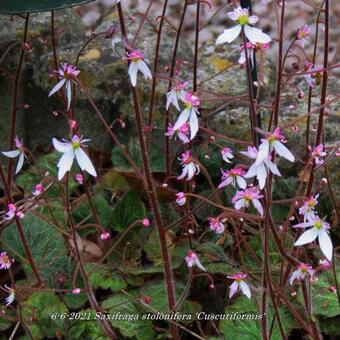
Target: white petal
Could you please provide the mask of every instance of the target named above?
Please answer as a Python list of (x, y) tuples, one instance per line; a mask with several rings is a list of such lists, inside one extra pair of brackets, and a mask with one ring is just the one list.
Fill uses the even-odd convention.
[(196, 169), (194, 164), (190, 163), (187, 167), (188, 167), (188, 174), (187, 179), (188, 181), (192, 179), (195, 173), (195, 171)]
[(258, 179), (260, 189), (262, 190), (264, 188), (266, 181), (267, 176), (267, 172), (265, 167), (263, 163), (261, 163), (258, 167), (257, 179)]
[(191, 140), (195, 137), (198, 131), (199, 127), (198, 123), (198, 119), (196, 113), (192, 108), (190, 111), (190, 130), (191, 134), (190, 139)]
[(56, 92), (60, 90), (61, 87), (65, 84), (66, 80), (65, 78), (61, 80), (51, 89), (51, 90), (48, 96), (49, 97), (56, 93)]
[(270, 145), (268, 140), (266, 139), (264, 139), (260, 145), (259, 147), (259, 151), (257, 156), (255, 164), (258, 165), (262, 162), (268, 157), (269, 153), (269, 147)]
[(185, 166), (184, 167), (182, 171), (182, 174), (176, 178), (179, 179), (183, 179), (187, 174), (189, 169), (187, 165)]
[(253, 15), (248, 18), (250, 24), (255, 24), (259, 19), (257, 16)]
[(299, 271), (298, 270), (294, 271), (291, 275), (291, 276), (289, 280), (290, 285), (292, 285), (295, 280), (295, 279), (299, 277)]
[(72, 98), (71, 99), (72, 95), (72, 84), (70, 80), (67, 80), (66, 84), (65, 88), (66, 86), (67, 99), (68, 101), (67, 110), (69, 110)]
[(311, 228), (303, 233), (295, 243), (294, 246), (299, 246), (304, 245), (308, 243), (310, 243), (314, 241), (318, 235), (318, 230), (315, 228)]
[(272, 173), (278, 176), (282, 176), (281, 175), (276, 165), (272, 161), (268, 160), (264, 160), (265, 165), (267, 166)]
[(139, 70), (141, 71), (145, 78), (146, 79), (152, 79), (152, 75), (150, 70), (146, 63), (144, 61), (140, 60), (139, 60), (137, 65), (138, 65)]
[(264, 214), (263, 208), (259, 200), (255, 199), (252, 199), (252, 202), (254, 206), (261, 216), (265, 215)]
[(16, 167), (16, 171), (15, 174), (18, 174), (22, 168), (23, 167), (24, 159), (25, 155), (24, 157), (24, 153), (20, 153), (19, 159)]
[(244, 27), (244, 31), (246, 36), (249, 40), (251, 43), (256, 44), (257, 42), (260, 43), (265, 44), (270, 42), (271, 40), (270, 36), (264, 33), (260, 29), (246, 25)]
[(236, 210), (240, 210), (241, 208), (246, 207), (245, 201), (242, 199), (238, 200), (235, 204), (234, 207)]
[(218, 189), (220, 189), (229, 185), (232, 183), (232, 177), (230, 176), (228, 177), (219, 184)]
[(240, 33), (242, 28), (241, 25), (237, 25), (229, 29), (224, 30), (224, 32), (220, 35), (218, 37), (216, 41), (216, 44), (221, 44), (226, 42), (230, 43), (236, 39)]
[(3, 152), (1, 153), (7, 157), (12, 158), (13, 158), (17, 157), (20, 153), (20, 151), (18, 150), (12, 150), (14, 151)]
[(244, 295), (246, 295), (249, 300), (251, 297), (251, 293), (248, 285), (243, 281), (242, 280), (239, 284), (242, 291)]
[(275, 150), (278, 154), (279, 155), (285, 158), (291, 162), (293, 162), (295, 161), (295, 157), (294, 156), (281, 142), (277, 141), (276, 140), (273, 144), (273, 146)]
[(302, 222), (304, 223), (300, 223), (293, 226), (295, 228), (304, 228), (313, 226), (313, 222)]
[(81, 169), (86, 171), (90, 174), (95, 177), (97, 177), (97, 174), (95, 169), (90, 159), (83, 149), (79, 147), (75, 151), (75, 156), (78, 164)]
[(229, 298), (230, 298), (238, 291), (239, 285), (237, 281), (235, 281), (230, 285), (230, 289)]
[(321, 251), (322, 251), (326, 258), (330, 261), (332, 260), (333, 247), (332, 242), (328, 233), (326, 230), (322, 229), (319, 233), (318, 239)]
[(72, 148), (70, 151), (64, 153), (60, 159), (57, 165), (57, 166), (59, 169), (58, 176), (58, 180), (61, 180), (68, 171), (70, 171), (70, 170), (72, 166), (74, 157), (74, 152)]
[(202, 271), (206, 271), (206, 270), (201, 263), (198, 258), (197, 258), (195, 262), (195, 263), (199, 269), (200, 268)]
[(180, 114), (173, 128), (174, 130), (178, 130), (188, 119), (190, 115), (190, 109), (184, 109)]
[(237, 176), (236, 180), (238, 185), (241, 189), (245, 189), (247, 188), (247, 184), (246, 180), (242, 177), (241, 176)]
[(258, 172), (258, 169), (259, 165), (257, 165), (254, 163), (253, 163), (248, 170), (245, 176), (243, 177), (248, 178), (250, 178), (256, 176)]
[(129, 66), (128, 73), (129, 74), (132, 86), (134, 86), (135, 88), (137, 81), (137, 76), (138, 68), (137, 63), (133, 62), (131, 62)]
[(64, 153), (69, 151), (73, 148), (71, 143), (66, 143), (58, 141), (56, 138), (53, 138), (52, 141), (54, 148), (58, 151)]

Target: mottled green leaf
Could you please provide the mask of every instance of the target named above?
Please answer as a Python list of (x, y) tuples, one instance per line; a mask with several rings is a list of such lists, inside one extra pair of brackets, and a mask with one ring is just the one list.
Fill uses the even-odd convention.
[[(57, 271), (66, 272), (68, 264), (68, 251), (65, 246), (63, 237), (52, 225), (32, 214), (27, 214), (21, 222), (23, 229), (25, 235), (35, 263), (43, 279), (47, 281), (50, 286), (55, 286), (55, 275)], [(26, 273), (31, 275), (31, 268), (26, 261), (22, 260), (26, 258), (25, 251), (18, 233), (16, 224), (13, 223), (2, 232), (0, 241), (10, 254), (23, 263)]]
[(121, 231), (126, 229), (130, 224), (139, 219), (143, 219), (146, 215), (145, 209), (144, 205), (140, 199), (137, 191), (130, 190), (119, 200), (114, 209), (112, 216), (112, 221), (113, 229), (117, 231)]
[[(36, 340), (48, 338), (49, 339), (54, 339), (58, 333), (59, 336), (64, 333), (65, 329), (66, 319), (57, 318), (53, 321), (50, 316), (54, 313), (66, 313), (67, 309), (65, 305), (58, 296), (51, 292), (36, 292), (31, 295), (25, 302), (23, 310), (23, 314), (25, 319), (31, 330)], [(33, 316), (33, 310), (34, 312), (34, 319), (33, 323), (29, 320), (30, 316)]]
[(109, 312), (113, 315), (122, 315), (122, 317), (127, 319), (114, 319), (110, 320), (113, 327), (118, 328), (121, 334), (125, 337), (132, 338), (134, 337), (139, 340), (149, 340), (154, 339), (154, 333), (152, 328), (152, 324), (150, 320), (143, 320), (139, 310), (128, 298), (130, 297), (120, 294), (108, 299), (103, 302), (103, 308), (110, 308)]

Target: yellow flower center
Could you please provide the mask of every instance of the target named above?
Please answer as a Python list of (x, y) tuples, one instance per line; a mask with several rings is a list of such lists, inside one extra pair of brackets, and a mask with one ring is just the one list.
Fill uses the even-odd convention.
[(72, 142), (72, 145), (74, 149), (78, 149), (80, 146), (80, 142), (79, 141), (76, 141)]
[(133, 57), (132, 60), (133, 62), (137, 62), (141, 59), (138, 57)]
[(251, 201), (252, 199), (252, 197), (251, 196), (246, 194), (244, 197), (245, 200), (247, 201)]
[(322, 227), (322, 222), (321, 221), (318, 221), (314, 222), (314, 227), (318, 229), (321, 229)]
[(245, 15), (240, 15), (238, 19), (238, 21), (240, 24), (241, 25), (245, 25), (249, 24), (249, 19), (248, 15), (243, 14)]

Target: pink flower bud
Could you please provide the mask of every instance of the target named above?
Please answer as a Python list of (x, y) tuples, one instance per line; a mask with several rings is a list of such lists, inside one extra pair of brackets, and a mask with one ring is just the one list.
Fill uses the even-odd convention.
[(16, 213), (16, 215), (19, 219), (23, 219), (25, 215), (25, 214), (19, 211)]
[(106, 232), (104, 233), (102, 233), (101, 236), (101, 240), (106, 240), (110, 238), (110, 233)]
[(336, 286), (331, 286), (328, 288), (331, 293), (335, 293), (336, 291)]
[(149, 227), (150, 225), (150, 220), (148, 218), (144, 218), (142, 223), (144, 223), (142, 224), (146, 227)]
[(78, 126), (78, 124), (76, 120), (69, 120), (69, 125), (71, 129), (76, 129)]
[(72, 290), (72, 294), (75, 294), (76, 295), (80, 293), (80, 288), (75, 288)]
[(82, 185), (84, 180), (84, 178), (82, 174), (78, 173), (77, 175), (76, 173), (75, 179), (78, 183)]
[(303, 99), (305, 97), (305, 93), (303, 91), (299, 91), (298, 96), (299, 99)]

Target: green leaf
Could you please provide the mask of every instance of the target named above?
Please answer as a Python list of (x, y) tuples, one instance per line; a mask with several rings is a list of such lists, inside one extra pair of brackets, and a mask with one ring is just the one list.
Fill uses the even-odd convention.
[[(105, 198), (101, 196), (102, 195), (97, 193), (91, 197), (96, 210), (100, 224), (100, 225), (106, 229), (109, 229), (112, 224), (113, 209)], [(92, 210), (90, 208), (88, 201), (86, 200), (85, 202), (80, 204), (80, 206), (74, 209), (72, 213), (73, 217), (74, 217), (75, 223), (78, 223), (92, 214)], [(89, 220), (87, 220), (87, 223), (94, 223), (93, 217)]]
[(70, 293), (66, 293), (64, 296), (64, 301), (69, 308), (75, 310), (81, 308), (85, 305), (88, 300), (88, 298), (86, 294), (84, 293), (74, 294)]
[[(162, 258), (161, 245), (160, 243), (158, 229), (154, 228), (149, 235), (147, 240), (144, 245), (144, 250), (146, 251), (149, 260), (155, 262), (155, 264), (163, 262)], [(172, 254), (174, 249), (172, 240), (169, 233), (170, 232), (166, 232), (165, 236), (168, 249), (170, 253), (171, 254)]]
[[(58, 296), (51, 292), (36, 292), (31, 295), (25, 302), (23, 310), (23, 314), (24, 318), (29, 326), (36, 340), (48, 338), (51, 339), (56, 338), (57, 333), (58, 335), (64, 334), (66, 321), (65, 319), (57, 318), (53, 321), (50, 316), (54, 313), (66, 313), (67, 309), (64, 303), (60, 300)], [(34, 319), (33, 324), (29, 319), (32, 314), (34, 310)]]
[[(152, 282), (147, 284), (141, 288), (141, 295), (146, 296), (151, 298), (150, 306), (158, 312), (166, 314), (168, 313), (168, 304), (166, 286), (162, 280), (161, 282)], [(193, 315), (201, 310), (201, 306), (199, 304), (192, 301), (185, 300), (181, 307), (180, 312), (184, 314), (193, 314)], [(179, 282), (175, 282), (175, 288), (176, 298), (178, 299), (182, 294), (185, 288), (185, 285)]]
[(113, 229), (117, 231), (122, 231), (126, 229), (129, 225), (139, 219), (143, 219), (146, 215), (146, 213), (144, 205), (140, 199), (137, 191), (130, 190), (119, 200), (114, 209), (112, 216)]
[[(253, 296), (250, 300), (243, 296), (238, 296), (233, 303), (225, 308), (225, 315), (229, 315), (229, 319), (221, 320), (219, 324), (219, 331), (223, 334), (225, 339), (238, 339), (247, 340), (262, 339), (261, 328), (261, 319), (262, 315), (255, 305), (254, 298)], [(285, 335), (288, 336), (290, 332), (295, 326), (294, 319), (288, 311), (282, 307), (278, 309), (279, 311)], [(278, 328), (277, 321), (275, 323), (271, 340), (281, 340), (281, 336)], [(268, 307), (267, 323), (270, 325), (274, 315), (272, 307)]]
[[(336, 292), (330, 292), (329, 287), (334, 285), (334, 279), (330, 272), (326, 272), (318, 276), (318, 280), (312, 284), (311, 284), (313, 304), (313, 308), (314, 314), (321, 315), (328, 318), (333, 317), (340, 315), (340, 307), (338, 301)], [(340, 284), (340, 273), (337, 276), (338, 283)]]
[[(47, 281), (50, 286), (55, 286), (55, 275), (57, 271), (66, 272), (68, 267), (68, 251), (65, 246), (63, 236), (52, 226), (43, 220), (32, 214), (27, 214), (21, 222), (23, 229), (25, 235), (35, 263), (43, 279)], [(15, 258), (23, 263), (26, 273), (31, 274), (31, 268), (25, 260), (26, 256), (17, 228), (16, 224), (14, 222), (2, 232), (0, 242), (8, 251)]]
[[(35, 185), (40, 182), (40, 174), (49, 173), (49, 176), (57, 176), (57, 167), (56, 165), (60, 157), (60, 153), (56, 152), (52, 152), (39, 158), (36, 163), (16, 179), (17, 185), (21, 187), (29, 194), (34, 190)], [(49, 198), (60, 198), (60, 186), (56, 183), (46, 191), (46, 196)], [(72, 176), (70, 176), (69, 181), (69, 189), (71, 193), (77, 185), (77, 184)]]
[[(165, 172), (165, 162), (163, 140), (164, 136), (156, 131), (150, 135), (151, 137), (149, 152), (150, 165), (153, 172)], [(115, 147), (112, 152), (111, 160), (116, 170), (121, 170), (126, 171), (131, 170), (131, 167), (122, 153), (120, 148)], [(131, 139), (128, 145), (128, 150), (131, 157), (139, 167), (142, 165), (141, 149), (139, 143), (137, 139)]]
[(89, 320), (83, 321), (85, 320), (74, 320), (68, 331), (66, 336), (66, 340), (83, 339), (108, 340), (108, 339), (105, 335), (98, 320), (94, 320), (95, 316), (95, 312), (90, 309), (85, 310), (81, 310), (80, 313), (88, 314), (90, 315)]
[(108, 299), (103, 302), (103, 308), (110, 308), (109, 312), (113, 315), (121, 315), (122, 319), (118, 319), (118, 318), (110, 320), (113, 327), (118, 328), (121, 334), (125, 337), (131, 338), (134, 337), (140, 340), (149, 340), (154, 339), (154, 332), (153, 332), (151, 320), (143, 320), (141, 315), (139, 311), (133, 303), (129, 301), (129, 297), (120, 294)]
[(33, 12), (37, 12), (46, 11), (70, 7), (82, 4), (89, 2), (94, 0), (32, 0), (28, 1), (22, 0), (1, 0), (0, 5), (0, 13), (16, 13)]
[[(116, 272), (112, 272), (110, 269), (103, 265), (98, 265), (94, 271), (89, 278), (91, 284), (94, 289), (100, 288), (105, 289), (111, 289), (112, 292), (118, 292), (127, 287), (127, 284), (120, 274)], [(91, 272), (95, 265), (87, 264), (86, 267), (87, 272)]]

